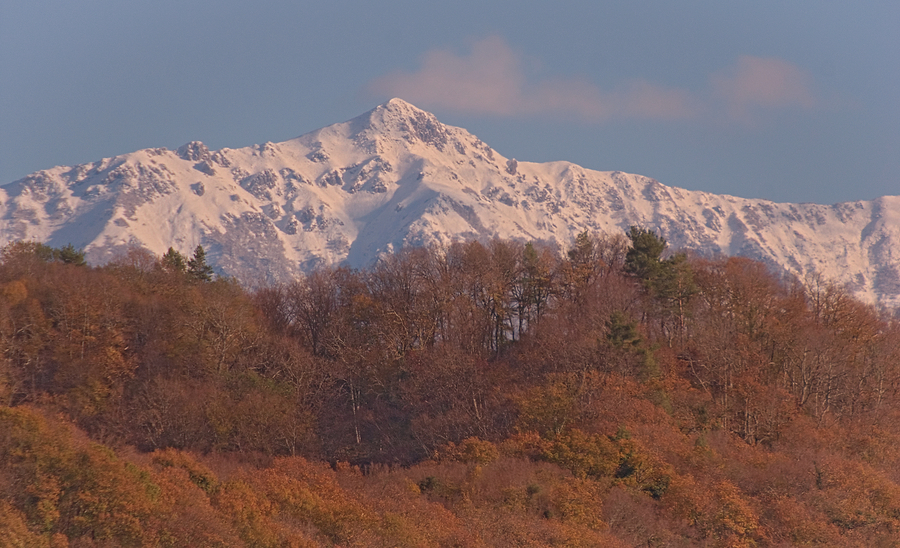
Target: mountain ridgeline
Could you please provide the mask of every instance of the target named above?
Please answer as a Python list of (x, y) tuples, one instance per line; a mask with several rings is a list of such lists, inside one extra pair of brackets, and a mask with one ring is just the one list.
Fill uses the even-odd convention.
[(432, 115), (396, 98), (358, 117), (284, 142), (212, 151), (200, 142), (190, 142), (177, 150), (147, 149), (78, 166), (47, 168), (0, 188), (0, 243), (31, 239), (57, 248), (69, 244), (84, 250), (91, 264), (102, 264), (134, 245), (161, 256), (170, 246), (185, 254), (202, 244), (217, 274), (233, 276), (250, 285), (287, 281), (318, 266), (343, 264), (358, 268), (370, 265), (382, 254), (408, 246), (503, 238), (568, 248), (580, 232), (621, 233), (634, 224), (664, 235), (672, 248), (690, 250), (706, 256), (747, 256), (801, 279), (814, 273), (844, 285), (862, 301), (889, 306), (900, 304), (900, 197), (890, 197), (832, 205), (782, 204), (673, 188), (639, 175), (589, 170), (567, 162), (533, 163), (506, 158), (463, 129), (444, 125)]

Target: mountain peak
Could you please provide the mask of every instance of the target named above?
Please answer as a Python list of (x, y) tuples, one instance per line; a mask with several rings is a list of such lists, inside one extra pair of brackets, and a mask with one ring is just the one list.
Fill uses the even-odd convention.
[(0, 244), (19, 239), (85, 248), (90, 262), (103, 263), (134, 244), (161, 256), (170, 246), (188, 254), (201, 243), (218, 272), (245, 280), (285, 281), (317, 265), (346, 263), (360, 268), (386, 251), (408, 245), (448, 244), (459, 239), (508, 238), (547, 243), (565, 248), (580, 231), (620, 232), (635, 224), (660, 230), (674, 248), (694, 249), (703, 254), (735, 254), (760, 259), (801, 278), (812, 270), (848, 286), (859, 298), (889, 306), (900, 305), (900, 237), (895, 230), (900, 196), (833, 206), (773, 203), (670, 188), (644, 177), (614, 172), (596, 172), (565, 162), (538, 164), (505, 158), (462, 128), (442, 124), (434, 115), (396, 97), (355, 118), (308, 133), (290, 142), (211, 152), (201, 141), (191, 141), (173, 152), (153, 148), (80, 166), (52, 168), (0, 187)]
[(380, 109), (381, 108), (399, 111), (414, 111), (425, 112), (423, 110), (400, 98), (395, 97), (380, 105)]
[(451, 133), (450, 128), (439, 121), (436, 116), (413, 105), (399, 98), (393, 98), (354, 120), (359, 124), (359, 131), (401, 138), (411, 143), (420, 142), (434, 147), (439, 151), (443, 152), (451, 139)]

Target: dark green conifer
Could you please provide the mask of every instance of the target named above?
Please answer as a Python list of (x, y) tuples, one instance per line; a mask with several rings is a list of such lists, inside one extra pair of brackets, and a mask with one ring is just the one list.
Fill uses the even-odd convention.
[(212, 281), (213, 272), (213, 268), (206, 263), (205, 252), (201, 244), (196, 247), (196, 248), (192, 257), (187, 263), (187, 273), (194, 279), (198, 281), (203, 281), (207, 282)]
[(698, 292), (693, 277), (693, 272), (684, 253), (678, 253), (664, 260), (660, 258), (667, 245), (665, 239), (648, 230), (632, 226), (627, 234), (633, 245), (626, 254), (624, 266), (625, 271), (640, 279), (648, 295), (655, 300), (658, 306), (675, 320), (675, 329), (680, 335), (684, 333), (688, 301)]
[(184, 273), (187, 269), (187, 261), (183, 255), (172, 247), (170, 247), (166, 253), (162, 257), (162, 266), (167, 270)]
[(662, 269), (660, 257), (667, 246), (666, 240), (653, 232), (636, 226), (631, 226), (627, 235), (633, 246), (627, 251), (624, 266), (625, 271), (638, 277), (647, 285), (652, 285), (655, 278), (659, 276)]
[(86, 266), (85, 254), (83, 250), (76, 249), (71, 243), (61, 248), (53, 250), (53, 256), (55, 260), (68, 264), (72, 264), (78, 266)]

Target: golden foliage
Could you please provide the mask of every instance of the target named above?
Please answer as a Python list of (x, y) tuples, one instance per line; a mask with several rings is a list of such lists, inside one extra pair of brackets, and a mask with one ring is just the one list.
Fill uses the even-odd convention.
[(197, 283), (145, 253), (134, 253), (101, 269), (62, 263), (38, 245), (20, 244), (0, 252), (0, 546), (503, 546), (896, 546), (900, 528), (900, 325), (820, 279), (784, 284), (763, 265), (744, 259), (704, 260), (679, 256), (677, 274), (692, 285), (675, 298), (623, 271), (623, 242), (585, 236), (567, 256), (513, 242), (467, 243), (402, 251), (369, 270), (324, 269), (292, 284), (248, 292), (231, 280)]

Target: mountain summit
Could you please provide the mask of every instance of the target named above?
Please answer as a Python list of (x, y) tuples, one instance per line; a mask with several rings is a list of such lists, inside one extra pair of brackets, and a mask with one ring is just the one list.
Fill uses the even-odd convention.
[(567, 162), (532, 163), (506, 158), (463, 129), (444, 125), (433, 115), (399, 99), (393, 99), (352, 120), (323, 128), (288, 141), (214, 151), (196, 141), (175, 150), (147, 149), (86, 164), (42, 170), (0, 188), (0, 244), (20, 239), (41, 241), (50, 245), (83, 247), (92, 263), (103, 263), (130, 246), (138, 245), (160, 255), (171, 246), (187, 255), (200, 243), (218, 272), (252, 283), (286, 280), (319, 265), (343, 263), (359, 268), (404, 245), (445, 244), (461, 239), (515, 238), (566, 246), (582, 231), (621, 232), (632, 224), (658, 230), (674, 248), (693, 249), (702, 254), (746, 255), (801, 277), (814, 271), (847, 285), (861, 300), (893, 306), (900, 304), (900, 196), (831, 205), (775, 203), (673, 188), (639, 175), (589, 170)]

